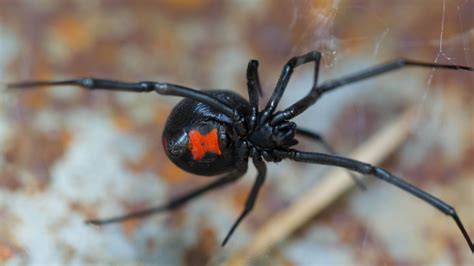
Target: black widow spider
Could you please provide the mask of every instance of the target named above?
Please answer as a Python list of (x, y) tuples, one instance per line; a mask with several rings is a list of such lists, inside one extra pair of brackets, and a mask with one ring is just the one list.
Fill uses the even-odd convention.
[[(8, 88), (27, 88), (40, 86), (75, 85), (91, 90), (98, 89), (135, 92), (155, 92), (161, 95), (179, 96), (184, 98), (172, 111), (166, 123), (163, 134), (163, 145), (168, 156), (177, 166), (191, 173), (208, 176), (227, 173), (205, 186), (196, 189), (180, 197), (173, 199), (166, 204), (122, 216), (100, 220), (88, 220), (87, 223), (97, 225), (122, 221), (127, 219), (141, 217), (177, 208), (194, 198), (212, 190), (236, 181), (246, 173), (248, 165), (248, 159), (251, 158), (258, 172), (256, 179), (247, 199), (244, 209), (223, 240), (222, 245), (225, 245), (236, 228), (245, 216), (252, 210), (258, 193), (266, 178), (266, 162), (278, 162), (285, 159), (308, 163), (336, 166), (366, 175), (371, 175), (390, 183), (421, 199), (445, 214), (453, 218), (474, 254), (474, 246), (456, 211), (446, 203), (399, 178), (384, 169), (362, 162), (334, 155), (333, 151), (319, 134), (299, 128), (290, 120), (303, 112), (315, 103), (324, 94), (342, 86), (389, 72), (408, 66), (474, 71), (473, 67), (421, 62), (403, 59), (398, 59), (336, 79), (317, 84), (321, 54), (315, 50), (304, 55), (291, 58), (285, 65), (271, 97), (263, 110), (259, 111), (258, 106), (261, 89), (258, 72), (258, 61), (250, 60), (247, 70), (247, 82), (249, 101), (230, 91), (216, 90), (200, 91), (174, 84), (147, 81), (134, 83), (92, 78), (84, 78), (60, 81), (31, 81), (8, 84)], [(287, 86), (294, 68), (309, 62), (315, 62), (313, 85), (307, 95), (286, 109), (274, 112)], [(290, 148), (297, 143), (296, 135), (307, 137), (323, 144), (331, 154), (304, 152)]]

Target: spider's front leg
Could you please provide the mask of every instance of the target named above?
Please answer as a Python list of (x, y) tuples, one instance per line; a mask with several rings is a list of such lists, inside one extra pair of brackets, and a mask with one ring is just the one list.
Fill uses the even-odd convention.
[(371, 175), (387, 182), (415, 196), (436, 208), (441, 212), (451, 217), (455, 222), (462, 234), (471, 250), (474, 254), (474, 245), (468, 233), (454, 208), (438, 198), (412, 185), (382, 168), (373, 166), (369, 164), (354, 160), (338, 156), (311, 152), (303, 152), (296, 150), (275, 150), (274, 153), (281, 158), (287, 158), (295, 161), (325, 165), (340, 167), (367, 175)]
[(399, 59), (383, 64), (354, 73), (341, 78), (326, 81), (318, 86), (314, 85), (308, 94), (300, 100), (284, 110), (277, 113), (272, 117), (271, 123), (274, 124), (284, 120), (289, 120), (304, 112), (308, 108), (314, 104), (323, 94), (340, 87), (366, 79), (374, 77), (409, 66), (428, 68), (434, 68), (469, 71), (474, 71), (473, 67), (444, 64), (422, 62), (404, 59)]
[(261, 96), (262, 92), (258, 71), (258, 66), (259, 64), (257, 60), (250, 60), (248, 64), (247, 71), (247, 83), (249, 99), (251, 110), (249, 118), (249, 130), (254, 130), (257, 122), (258, 111), (259, 97), (259, 93)]
[[(282, 70), (280, 77), (273, 92), (271, 97), (263, 111), (261, 113), (259, 119), (259, 124), (262, 125), (267, 122), (272, 115), (274, 111), (282, 97), (285, 90), (293, 72), (294, 68), (309, 62), (315, 62), (314, 72), (313, 79), (313, 87), (316, 87), (318, 78), (321, 55), (318, 51), (313, 51), (304, 55), (291, 58), (285, 65)], [(275, 123), (271, 123), (274, 125)]]

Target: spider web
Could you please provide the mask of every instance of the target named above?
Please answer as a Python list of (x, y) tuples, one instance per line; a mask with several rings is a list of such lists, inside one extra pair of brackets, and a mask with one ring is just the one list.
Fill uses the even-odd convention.
[[(436, 1), (399, 1), (395, 4), (378, 4), (374, 1), (332, 1), (305, 2), (302, 6), (294, 4), (292, 28), (309, 12), (307, 27), (291, 50), (292, 55), (304, 52), (308, 42), (322, 52), (324, 59), (321, 79), (334, 78), (376, 64), (400, 57), (429, 62), (473, 66), (472, 51), (474, 24), (472, 13), (474, 2), (469, 0), (457, 1), (442, 0)], [(364, 128), (371, 126), (370, 108), (374, 105), (393, 111), (410, 104), (416, 106), (417, 126), (413, 129), (409, 147), (401, 148), (399, 171), (407, 175), (415, 173), (405, 170), (411, 167), (430, 166), (435, 147), (441, 146), (442, 158), (447, 161), (459, 159), (467, 148), (473, 147), (472, 137), (459, 138), (460, 134), (472, 136), (473, 128), (461, 124), (473, 122), (473, 81), (471, 72), (457, 73), (436, 69), (406, 69), (371, 80), (352, 85), (325, 98), (315, 106), (311, 115), (299, 118), (298, 123), (314, 128), (329, 135), (334, 134), (334, 127), (341, 109), (348, 108), (357, 114), (348, 118), (357, 120), (353, 130), (332, 139), (336, 146), (345, 147), (337, 143), (342, 139), (353, 138), (356, 144), (370, 135)], [(373, 190), (352, 197), (350, 205), (351, 212), (355, 213), (355, 223), (363, 221), (366, 225), (359, 243), (359, 250), (350, 250), (349, 246), (342, 244), (349, 251), (332, 254), (332, 249), (322, 246), (316, 248), (310, 244), (317, 241), (334, 246), (338, 239), (333, 234), (328, 239), (317, 234), (327, 235), (326, 228), (310, 232), (308, 237), (301, 240), (301, 247), (288, 250), (288, 255), (300, 263), (314, 263), (314, 259), (324, 257), (320, 263), (352, 263), (351, 256), (360, 251), (369, 252), (379, 240), (374, 236), (373, 231), (381, 237), (384, 246), (378, 252), (386, 252), (408, 261), (416, 259), (430, 263), (437, 261), (419, 254), (426, 243), (422, 242), (419, 232), (427, 229), (423, 223), (432, 213), (426, 205), (418, 204), (410, 210), (412, 202), (393, 188), (385, 188), (386, 184), (377, 184)], [(301, 79), (290, 84), (297, 92), (286, 103), (291, 103), (304, 95), (311, 80), (311, 70), (307, 70)], [(468, 105), (458, 99), (456, 108), (445, 102), (445, 98), (460, 97), (457, 90), (467, 95)], [(401, 210), (389, 214), (385, 202), (397, 201)], [(392, 228), (393, 220), (399, 219), (397, 215), (409, 217), (411, 225), (398, 223)], [(389, 121), (391, 116), (381, 109), (379, 119)], [(447, 222), (445, 227), (427, 226), (433, 230), (455, 227)], [(312, 169), (301, 176), (309, 176), (313, 179), (316, 172)], [(310, 185), (310, 180), (300, 181), (303, 187)], [(340, 30), (349, 24), (350, 31)], [(396, 233), (401, 231), (409, 232), (401, 236)], [(369, 221), (361, 216), (371, 217), (375, 220)], [(430, 9), (423, 13), (423, 7)], [(333, 255), (335, 260), (327, 260)], [(383, 262), (390, 261), (387, 256)], [(453, 85), (456, 80), (461, 84)], [(290, 194), (299, 192), (285, 191)], [(452, 236), (460, 238), (459, 234)], [(312, 256), (316, 252), (321, 254)]]
[[(55, 78), (93, 75), (129, 80), (159, 80), (199, 88), (242, 88), (238, 92), (245, 96), (245, 66), (249, 58), (260, 59), (262, 84), (268, 97), (283, 64), (288, 58), (316, 49), (323, 53), (321, 80), (335, 78), (397, 57), (473, 66), (474, 0), (413, 0), (391, 1), (366, 0), (218, 1), (116, 1), (72, 1), (67, 6), (56, 0), (1, 2), (0, 76), (2, 82), (36, 77)], [(60, 264), (109, 261), (136, 264), (184, 264), (194, 258), (223, 260), (235, 249), (246, 244), (258, 222), (269, 218), (278, 207), (287, 205), (310, 185), (314, 184), (327, 168), (284, 161), (277, 165), (269, 164), (267, 183), (252, 214), (239, 228), (227, 248), (219, 249), (219, 242), (235, 218), (256, 174), (250, 171), (242, 182), (227, 190), (206, 195), (176, 215), (169, 214), (145, 221), (96, 230), (84, 227), (82, 220), (86, 217), (120, 213), (142, 202), (155, 205), (174, 195), (210, 181), (181, 172), (165, 158), (159, 136), (166, 117), (176, 99), (140, 95), (79, 92), (79, 97), (64, 97), (52, 91), (0, 95), (0, 178), (1, 218), (0, 261), (6, 254), (22, 264), (44, 262)], [(408, 69), (351, 85), (328, 95), (295, 120), (298, 124), (322, 133), (341, 155), (345, 155), (409, 105), (417, 106), (418, 125), (412, 129), (413, 136), (384, 167), (442, 198), (457, 208), (470, 232), (474, 229), (472, 176), (465, 178), (463, 165), (472, 165), (472, 153), (463, 152), (473, 145), (473, 107), (472, 74), (449, 71)], [(473, 259), (452, 222), (423, 203), (382, 182), (370, 182), (368, 191), (351, 193), (306, 228), (279, 247), (285, 263), (313, 265), (389, 264), (462, 264)], [(295, 72), (280, 107), (288, 106), (305, 95), (311, 83), (312, 65), (308, 64)], [(63, 128), (75, 134), (64, 155), (37, 156), (37, 152), (60, 146), (50, 133)], [(39, 173), (48, 176), (49, 183), (37, 185)], [(315, 151), (316, 145), (306, 142), (301, 147)], [(268, 264), (278, 259), (270, 252)], [(11, 146), (8, 156), (4, 156), (7, 145)], [(61, 93), (75, 91), (58, 88)]]

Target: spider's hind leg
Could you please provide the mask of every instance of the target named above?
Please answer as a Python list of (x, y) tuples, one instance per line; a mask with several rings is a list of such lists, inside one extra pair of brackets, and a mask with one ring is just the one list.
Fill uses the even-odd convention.
[(236, 109), (209, 95), (201, 91), (174, 84), (148, 81), (134, 82), (127, 82), (114, 80), (102, 79), (89, 77), (85, 78), (81, 78), (68, 80), (50, 81), (52, 80), (43, 80), (19, 82), (6, 84), (6, 89), (29, 89), (38, 87), (57, 86), (61, 86), (68, 85), (80, 87), (84, 89), (92, 90), (124, 91), (129, 92), (155, 92), (161, 95), (177, 96), (187, 98), (204, 103), (214, 108), (234, 119), (234, 121), (239, 121), (242, 116)]
[(245, 205), (244, 209), (229, 231), (221, 245), (225, 246), (231, 236), (242, 220), (251, 212), (253, 208), (259, 191), (265, 180), (266, 174), (266, 166), (261, 158), (258, 158), (253, 160), (253, 161), (258, 173), (254, 184), (250, 192)]
[(88, 224), (95, 225), (100, 225), (112, 223), (120, 222), (131, 219), (137, 218), (141, 218), (155, 214), (168, 211), (173, 210), (182, 206), (188, 202), (210, 191), (224, 186), (234, 182), (244, 175), (247, 170), (247, 166), (240, 169), (230, 173), (204, 186), (191, 191), (186, 194), (170, 200), (168, 203), (158, 206), (136, 212), (120, 216), (104, 219), (93, 219), (84, 221)]

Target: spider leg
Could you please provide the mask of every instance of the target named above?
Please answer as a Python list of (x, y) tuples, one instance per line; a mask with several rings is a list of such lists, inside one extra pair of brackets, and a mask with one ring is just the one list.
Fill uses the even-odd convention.
[(266, 174), (266, 166), (261, 158), (254, 159), (253, 161), (258, 173), (254, 184), (250, 192), (246, 202), (245, 207), (243, 211), (235, 222), (230, 229), (222, 243), (222, 246), (225, 246), (231, 236), (237, 227), (240, 223), (253, 208), (259, 191), (265, 180)]
[[(309, 138), (317, 142), (319, 142), (326, 151), (333, 155), (338, 155), (338, 154), (326, 140), (319, 134), (315, 132), (308, 130), (300, 128), (296, 128), (296, 134)], [(348, 171), (348, 173), (351, 177), (353, 181), (360, 189), (364, 190), (368, 189), (367, 188), (363, 182), (357, 175), (350, 171)]]
[(334, 166), (340, 167), (364, 174), (376, 177), (394, 185), (426, 202), (445, 214), (453, 218), (473, 253), (474, 253), (474, 245), (462, 222), (461, 221), (454, 208), (443, 201), (397, 177), (393, 175), (385, 169), (373, 166), (369, 164), (346, 158), (337, 156), (311, 152), (303, 152), (295, 150), (275, 150), (274, 152), (276, 156), (283, 158), (287, 158), (295, 161)]
[(409, 66), (428, 68), (434, 68), (458, 70), (474, 71), (473, 67), (444, 64), (429, 63), (409, 60), (405, 59), (398, 59), (393, 61), (366, 69), (337, 79), (325, 81), (319, 86), (314, 86), (308, 94), (300, 100), (294, 104), (282, 111), (278, 112), (272, 117), (271, 124), (275, 124), (280, 121), (292, 119), (303, 112), (312, 105), (325, 93), (335, 89), (355, 82), (373, 77)]
[(280, 77), (273, 92), (271, 97), (266, 106), (262, 112), (258, 122), (263, 125), (270, 117), (281, 99), (289, 81), (295, 67), (299, 66), (306, 63), (314, 61), (315, 62), (313, 87), (316, 87), (317, 83), (321, 54), (315, 50), (304, 55), (291, 58), (284, 66), (281, 73)]
[(170, 200), (168, 203), (158, 206), (131, 213), (121, 216), (114, 217), (105, 219), (92, 219), (84, 221), (88, 224), (96, 225), (100, 225), (112, 223), (121, 222), (125, 220), (137, 218), (141, 218), (162, 212), (169, 211), (178, 208), (182, 206), (191, 200), (208, 192), (214, 189), (220, 188), (233, 182), (237, 180), (245, 174), (247, 170), (246, 164), (242, 169), (237, 170), (226, 175), (204, 186), (191, 191), (186, 194)]
[(249, 101), (251, 108), (251, 112), (249, 118), (249, 129), (252, 130), (255, 128), (257, 120), (258, 112), (259, 97), (262, 93), (258, 71), (258, 60), (250, 60), (248, 64), (247, 73), (247, 85), (248, 89)]
[(24, 89), (47, 86), (62, 86), (67, 85), (78, 86), (86, 89), (93, 90), (99, 89), (104, 90), (135, 92), (150, 92), (154, 91), (161, 95), (179, 96), (202, 102), (219, 110), (235, 120), (235, 121), (240, 120), (241, 116), (237, 110), (227, 105), (215, 98), (203, 92), (189, 88), (173, 84), (154, 82), (136, 82), (136, 83), (102, 79), (90, 78), (82, 78), (78, 79), (57, 81), (30, 81), (6, 84), (8, 89)]

